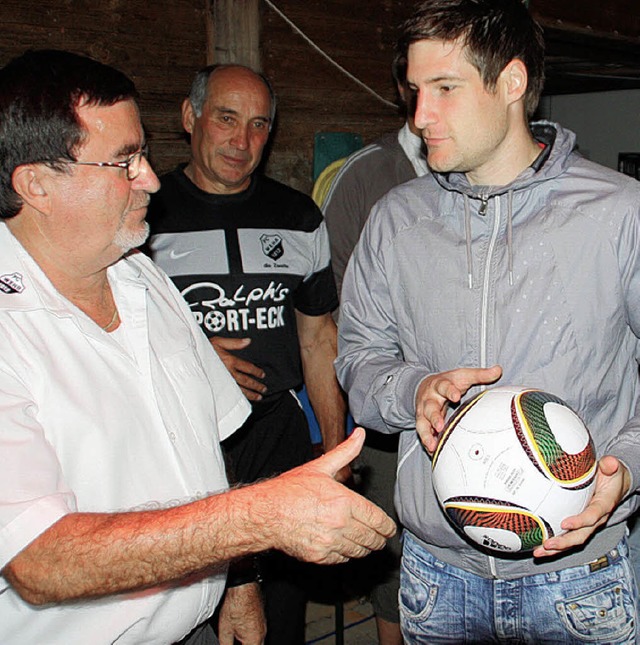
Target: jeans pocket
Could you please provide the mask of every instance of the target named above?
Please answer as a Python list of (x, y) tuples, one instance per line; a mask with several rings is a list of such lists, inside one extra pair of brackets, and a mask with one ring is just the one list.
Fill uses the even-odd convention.
[(399, 601), (400, 611), (404, 619), (410, 622), (417, 623), (424, 622), (430, 615), (434, 609), (438, 594), (438, 585), (425, 580), (419, 576), (406, 562), (401, 571), (401, 579), (399, 597)]
[(635, 607), (631, 592), (622, 581), (613, 581), (598, 588), (574, 595), (556, 603), (556, 609), (567, 630), (573, 635), (585, 641), (613, 643), (623, 642), (634, 632), (635, 624)]

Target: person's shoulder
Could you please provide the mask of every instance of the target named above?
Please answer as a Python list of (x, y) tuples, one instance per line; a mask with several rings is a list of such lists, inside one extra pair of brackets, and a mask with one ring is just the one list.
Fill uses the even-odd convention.
[(592, 193), (598, 197), (603, 198), (608, 196), (620, 200), (632, 200), (640, 209), (640, 181), (611, 168), (592, 161), (577, 153), (572, 153), (571, 162), (564, 177), (567, 192), (578, 194), (583, 193)]
[(256, 189), (254, 196), (265, 208), (269, 208), (272, 216), (276, 216), (277, 212), (284, 214), (297, 214), (301, 217), (306, 215), (317, 222), (323, 218), (316, 204), (310, 196), (303, 192), (265, 175), (258, 175), (256, 179)]
[(362, 166), (380, 164), (384, 159), (392, 157), (401, 149), (398, 142), (398, 131), (387, 133), (356, 151), (347, 157), (341, 168), (337, 174), (337, 180), (341, 175), (346, 175), (352, 172), (358, 172)]
[(281, 199), (292, 200), (303, 202), (313, 202), (310, 196), (303, 192), (269, 176), (260, 174), (256, 176), (257, 190), (263, 195), (267, 195)]

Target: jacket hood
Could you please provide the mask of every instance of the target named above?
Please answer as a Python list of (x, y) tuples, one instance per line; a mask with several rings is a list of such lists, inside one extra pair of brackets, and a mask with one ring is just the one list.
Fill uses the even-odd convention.
[(433, 172), (434, 177), (446, 190), (458, 192), (473, 198), (486, 198), (529, 187), (556, 177), (562, 173), (570, 163), (569, 158), (571, 154), (575, 149), (575, 134), (555, 123), (543, 120), (534, 122), (530, 125), (532, 134), (535, 139), (546, 146), (542, 158), (543, 162), (540, 168), (536, 162), (524, 170), (509, 184), (502, 186), (493, 186), (471, 185), (465, 174), (460, 172), (442, 173)]

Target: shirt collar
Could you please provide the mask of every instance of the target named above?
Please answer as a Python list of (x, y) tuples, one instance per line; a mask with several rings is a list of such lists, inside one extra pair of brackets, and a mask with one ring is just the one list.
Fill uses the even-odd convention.
[(398, 134), (398, 141), (410, 162), (411, 162), (418, 177), (427, 174), (428, 170), (424, 147), (424, 143), (420, 137), (411, 131), (407, 122), (403, 125)]

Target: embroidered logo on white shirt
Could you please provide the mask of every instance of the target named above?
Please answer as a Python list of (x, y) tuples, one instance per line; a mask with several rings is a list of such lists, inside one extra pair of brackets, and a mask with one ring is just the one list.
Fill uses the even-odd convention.
[(14, 273), (0, 276), (0, 291), (8, 294), (11, 293), (22, 293), (25, 288), (23, 282), (23, 276), (15, 271)]

